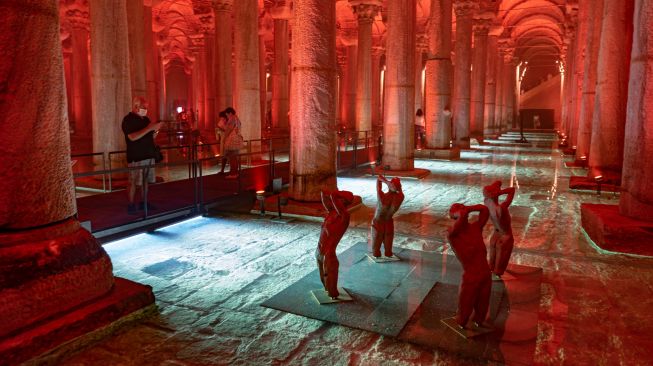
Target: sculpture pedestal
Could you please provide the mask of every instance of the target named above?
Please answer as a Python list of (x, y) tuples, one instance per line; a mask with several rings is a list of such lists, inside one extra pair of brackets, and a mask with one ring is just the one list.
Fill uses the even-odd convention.
[(414, 155), (416, 159), (422, 159), (445, 160), (460, 160), (460, 149), (456, 147), (448, 149), (431, 149), (429, 148), (417, 150), (416, 149)]
[(430, 174), (430, 171), (425, 169), (416, 168), (412, 170), (392, 170), (372, 169), (368, 169), (366, 172), (367, 175), (375, 176), (380, 173), (389, 179), (396, 177), (404, 179), (422, 179), (426, 177)]
[(321, 305), (339, 303), (344, 302), (353, 301), (353, 299), (349, 293), (342, 287), (338, 287), (339, 296), (335, 299), (331, 298), (326, 290), (322, 289), (312, 290), (311, 292), (313, 296), (318, 302)]
[(602, 249), (615, 252), (633, 254), (653, 256), (653, 222), (639, 220), (623, 216), (619, 212), (619, 205), (586, 204), (581, 204), (581, 216), (582, 226), (588, 235), (597, 246)]
[(394, 255), (390, 257), (384, 256), (384, 255), (377, 257), (369, 253), (367, 255), (368, 258), (376, 263), (383, 263), (400, 261), (402, 260), (395, 255)]
[(449, 318), (441, 319), (441, 322), (447, 326), (457, 334), (462, 337), (467, 339), (493, 332), (494, 330), (493, 328), (481, 327), (474, 326), (471, 320), (465, 328), (461, 328), (457, 323), (454, 316)]

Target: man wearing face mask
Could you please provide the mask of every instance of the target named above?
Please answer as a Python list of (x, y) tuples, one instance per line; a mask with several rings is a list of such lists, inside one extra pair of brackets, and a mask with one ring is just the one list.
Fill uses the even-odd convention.
[[(154, 139), (162, 123), (151, 122), (147, 116), (147, 101), (142, 97), (135, 97), (132, 106), (132, 111), (123, 118), (122, 124), (122, 128), (125, 138), (127, 149), (127, 159), (129, 167), (139, 167), (151, 165), (155, 163), (154, 157), (156, 153)], [(141, 187), (141, 195), (144, 195), (147, 190), (147, 183), (155, 183), (155, 178), (154, 169), (146, 168), (142, 169), (136, 169), (129, 172), (128, 196), (129, 202), (128, 209), (128, 213), (135, 214), (139, 208), (143, 210), (143, 202), (137, 207), (134, 201), (137, 187)]]

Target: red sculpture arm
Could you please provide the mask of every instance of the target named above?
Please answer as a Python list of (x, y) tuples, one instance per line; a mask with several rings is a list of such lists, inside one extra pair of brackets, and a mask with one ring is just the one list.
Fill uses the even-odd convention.
[(471, 206), (467, 207), (467, 213), (469, 213), (474, 211), (478, 211), (479, 212), (478, 221), (481, 227), (484, 227), (487, 222), (489, 218), (489, 210), (486, 206), (481, 204)]
[(501, 194), (506, 194), (507, 196), (505, 200), (500, 204), (505, 207), (506, 207), (510, 206), (514, 198), (515, 192), (515, 188), (513, 187), (507, 187), (501, 191)]

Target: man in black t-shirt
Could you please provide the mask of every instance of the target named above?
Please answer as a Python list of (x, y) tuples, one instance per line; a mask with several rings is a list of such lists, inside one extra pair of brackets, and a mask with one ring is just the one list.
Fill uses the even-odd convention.
[[(147, 116), (147, 101), (141, 97), (135, 97), (132, 106), (132, 111), (123, 118), (122, 125), (122, 130), (124, 134), (127, 147), (127, 159), (129, 167), (140, 167), (154, 164), (155, 149), (154, 138), (161, 126), (161, 123), (151, 122)], [(129, 201), (128, 210), (129, 214), (136, 213), (137, 209), (134, 200), (137, 187), (141, 187), (141, 195), (144, 195), (147, 190), (147, 183), (154, 183), (154, 170), (147, 168), (129, 171), (128, 196)]]

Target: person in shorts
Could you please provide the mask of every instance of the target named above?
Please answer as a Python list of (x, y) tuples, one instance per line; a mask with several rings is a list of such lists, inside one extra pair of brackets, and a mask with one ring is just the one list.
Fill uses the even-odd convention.
[[(147, 112), (148, 102), (142, 97), (135, 97), (132, 104), (132, 111), (127, 114), (123, 119), (121, 127), (124, 134), (127, 148), (127, 161), (129, 167), (141, 167), (156, 164), (154, 159), (156, 152), (155, 147), (154, 138), (161, 126), (161, 123), (152, 122), (147, 116)], [(143, 201), (138, 208), (135, 203), (135, 197), (137, 189), (141, 188), (141, 196), (144, 197), (148, 183), (154, 183), (155, 179), (154, 170), (149, 168), (135, 169), (129, 172), (129, 179), (127, 188), (129, 204), (128, 205), (128, 213), (135, 214), (139, 208), (144, 209)]]

